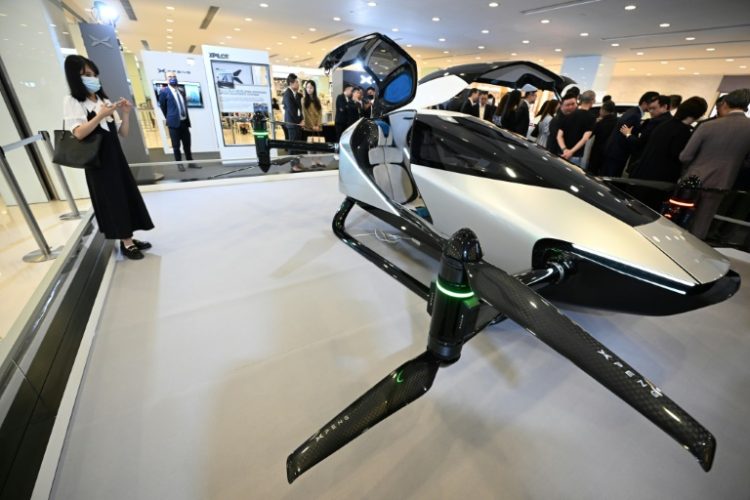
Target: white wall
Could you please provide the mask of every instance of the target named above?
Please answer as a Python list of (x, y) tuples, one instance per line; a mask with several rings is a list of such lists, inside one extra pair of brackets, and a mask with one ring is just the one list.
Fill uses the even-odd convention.
[(142, 67), (148, 86), (145, 90), (150, 96), (154, 106), (157, 124), (164, 145), (164, 151), (167, 155), (172, 152), (171, 141), (156, 96), (151, 93), (151, 83), (155, 80), (166, 80), (165, 75), (166, 71), (175, 71), (179, 81), (196, 82), (200, 84), (204, 104), (204, 108), (188, 108), (191, 125), (191, 152), (213, 152), (218, 151), (218, 142), (215, 130), (215, 118), (209, 93), (209, 84), (206, 75), (202, 57), (191, 54), (186, 54), (150, 51), (141, 51)]
[[(709, 104), (709, 111), (718, 95), (718, 87), (723, 75), (687, 75), (683, 76), (654, 76), (650, 77), (638, 76), (612, 76), (606, 93), (612, 95), (614, 103), (637, 103), (642, 94), (647, 91), (654, 90), (666, 95), (677, 94), (681, 95), (684, 100), (693, 96), (703, 97)], [(604, 94), (596, 96), (599, 100)]]

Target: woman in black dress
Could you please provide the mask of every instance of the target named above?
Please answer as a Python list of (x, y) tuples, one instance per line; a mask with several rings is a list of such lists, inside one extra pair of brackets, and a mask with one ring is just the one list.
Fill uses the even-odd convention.
[[(67, 56), (64, 64), (67, 81), (71, 94), (65, 97), (64, 104), (65, 128), (71, 131), (76, 138), (82, 139), (92, 134), (99, 134), (103, 136), (99, 153), (101, 166), (97, 168), (86, 169), (85, 173), (89, 192), (99, 229), (109, 239), (119, 239), (122, 254), (129, 259), (143, 259), (142, 251), (151, 247), (150, 243), (133, 239), (133, 230), (149, 230), (154, 227), (120, 144), (118, 135), (127, 136), (129, 129), (129, 116), (133, 105), (123, 98), (113, 104), (101, 88), (98, 77), (99, 71), (95, 64), (87, 58), (77, 55)], [(117, 109), (122, 110), (122, 119), (118, 116)]]

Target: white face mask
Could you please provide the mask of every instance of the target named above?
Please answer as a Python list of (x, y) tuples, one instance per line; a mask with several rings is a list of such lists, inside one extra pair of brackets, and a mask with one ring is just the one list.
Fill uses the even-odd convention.
[(99, 78), (97, 77), (81, 76), (81, 79), (84, 85), (89, 92), (94, 93), (98, 92), (101, 88), (101, 84)]

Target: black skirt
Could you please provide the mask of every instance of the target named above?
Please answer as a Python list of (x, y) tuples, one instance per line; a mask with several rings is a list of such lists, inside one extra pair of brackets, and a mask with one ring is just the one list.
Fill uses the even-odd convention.
[[(153, 230), (154, 226), (121, 147), (114, 122), (109, 122), (107, 132), (98, 125), (92, 133), (103, 135), (100, 152), (101, 168), (86, 169), (86, 179), (94, 212), (100, 231), (109, 239), (126, 239), (132, 237), (134, 230)], [(94, 115), (92, 111), (88, 117), (89, 121)]]

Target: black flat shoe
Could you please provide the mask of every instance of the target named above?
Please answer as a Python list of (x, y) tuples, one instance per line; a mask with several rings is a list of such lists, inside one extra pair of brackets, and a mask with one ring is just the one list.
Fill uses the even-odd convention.
[(120, 247), (122, 255), (129, 259), (134, 260), (139, 260), (144, 258), (144, 255), (135, 244), (128, 247), (125, 247), (124, 243), (120, 242)]
[(136, 247), (140, 250), (147, 250), (151, 248), (152, 248), (152, 244), (146, 241), (141, 241), (133, 238), (133, 242)]

